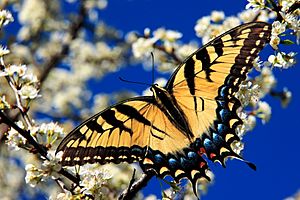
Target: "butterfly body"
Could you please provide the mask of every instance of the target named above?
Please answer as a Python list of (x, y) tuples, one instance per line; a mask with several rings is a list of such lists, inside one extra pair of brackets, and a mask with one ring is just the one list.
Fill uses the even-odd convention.
[(190, 129), (189, 125), (183, 112), (177, 104), (177, 103), (175, 99), (169, 91), (168, 91), (164, 88), (158, 86), (158, 85), (154, 84), (150, 89), (153, 93), (154, 100), (163, 113), (164, 112), (168, 118), (172, 123), (175, 126), (184, 134), (190, 139), (194, 137), (194, 136)]
[[(125, 162), (139, 162), (142, 169), (146, 172), (155, 171), (158, 176), (162, 178), (168, 174), (177, 181), (185, 177), (191, 181), (195, 194), (197, 193), (197, 180), (202, 178), (210, 180), (208, 173), (209, 169), (207, 161), (218, 162), (225, 166), (225, 162), (228, 157), (236, 158), (244, 161), (242, 157), (234, 151), (233, 143), (240, 140), (237, 134), (237, 127), (243, 123), (236, 113), (241, 104), (235, 96), (241, 82), (245, 80), (249, 71), (253, 65), (253, 61), (265, 45), (270, 40), (271, 28), (269, 24), (261, 22), (254, 22), (239, 26), (217, 37), (192, 54), (180, 65), (175, 70), (165, 87), (160, 87), (154, 84), (151, 88), (154, 96), (145, 96), (128, 99), (110, 107), (89, 118), (68, 134), (57, 148), (57, 152), (63, 151), (61, 164), (68, 166), (99, 162), (101, 165), (110, 162), (116, 163)], [(255, 169), (254, 165), (245, 161), (251, 167)]]

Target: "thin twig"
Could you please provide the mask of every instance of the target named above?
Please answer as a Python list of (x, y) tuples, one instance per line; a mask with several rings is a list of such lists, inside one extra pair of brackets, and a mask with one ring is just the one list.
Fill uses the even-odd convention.
[(131, 188), (135, 181), (135, 177), (136, 169), (134, 168), (133, 174), (129, 184), (128, 187), (128, 188), (125, 193), (129, 193), (130, 192), (130, 188)]
[(123, 192), (119, 197), (118, 199), (121, 200), (128, 200), (133, 199), (136, 194), (144, 187), (145, 187), (150, 180), (155, 174), (155, 172), (151, 170), (144, 174), (142, 176), (139, 180), (132, 184), (130, 183), (132, 186), (129, 185), (128, 189)]
[(153, 47), (161, 51), (162, 51), (168, 55), (178, 64), (179, 64), (183, 61), (182, 60), (178, 58), (176, 54), (174, 53), (174, 49), (171, 53), (169, 52), (168, 52), (164, 46), (162, 46), (154, 44)]

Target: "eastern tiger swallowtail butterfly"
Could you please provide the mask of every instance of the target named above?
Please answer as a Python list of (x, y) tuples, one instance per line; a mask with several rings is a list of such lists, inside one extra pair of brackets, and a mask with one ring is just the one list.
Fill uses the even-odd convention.
[(218, 162), (225, 166), (225, 161), (228, 156), (245, 161), (250, 167), (255, 168), (253, 164), (246, 161), (239, 155), (233, 151), (232, 142), (240, 140), (236, 132), (236, 128), (243, 123), (237, 114), (237, 110), (241, 105), (239, 101), (235, 96), (242, 81), (246, 79), (248, 71), (252, 68), (254, 59), (270, 39), (271, 26), (263, 22), (253, 22), (236, 27), (217, 37), (192, 54), (181, 64), (175, 70), (165, 87), (160, 87), (155, 84), (150, 88), (154, 96), (144, 96), (128, 99), (110, 107), (89, 118), (67, 135), (59, 145), (57, 152), (63, 151), (62, 165), (67, 166), (80, 165), (97, 162), (103, 164), (110, 162), (116, 163), (125, 162), (138, 162), (144, 171), (154, 170), (158, 176), (162, 178), (169, 174), (176, 182), (185, 177), (191, 181), (195, 194), (197, 195), (196, 187), (198, 179), (203, 178), (210, 180), (207, 174), (208, 165), (203, 155), (208, 159), (214, 162)]

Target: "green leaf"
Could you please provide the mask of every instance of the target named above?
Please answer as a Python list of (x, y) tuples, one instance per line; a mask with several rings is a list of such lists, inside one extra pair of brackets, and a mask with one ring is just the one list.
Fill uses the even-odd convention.
[(294, 44), (294, 42), (290, 40), (287, 39), (285, 40), (280, 41), (281, 44), (290, 45)]

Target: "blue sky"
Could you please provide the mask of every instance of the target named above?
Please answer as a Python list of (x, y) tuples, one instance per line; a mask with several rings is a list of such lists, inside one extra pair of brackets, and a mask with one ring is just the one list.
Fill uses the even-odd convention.
[[(215, 181), (209, 188), (208, 193), (201, 198), (207, 200), (213, 200), (217, 199), (226, 200), (242, 200), (265, 199), (280, 200), (292, 195), (300, 188), (300, 175), (299, 171), (300, 167), (300, 133), (298, 126), (300, 122), (299, 118), (300, 110), (300, 83), (299, 78), (300, 72), (299, 63), (295, 66), (287, 70), (273, 69), (278, 81), (277, 87), (280, 91), (285, 85), (294, 94), (290, 104), (287, 108), (283, 109), (278, 100), (267, 96), (266, 100), (272, 106), (272, 117), (269, 123), (263, 125), (259, 122), (255, 129), (246, 135), (244, 139), (245, 144), (244, 155), (245, 159), (255, 163), (257, 167), (257, 171), (251, 170), (248, 166), (237, 160), (228, 161), (226, 170), (218, 164), (209, 163), (215, 175)], [(194, 27), (196, 22), (202, 16), (209, 15), (212, 10), (223, 10), (226, 16), (234, 15), (243, 10), (247, 2), (242, 0), (237, 0), (223, 1), (219, 0), (211, 1), (189, 0), (184, 1), (164, 0), (114, 0), (108, 2), (108, 7), (104, 10), (100, 12), (100, 19), (103, 19), (106, 23), (126, 32), (134, 30), (141, 32), (147, 27), (153, 30), (160, 27), (177, 30), (184, 34), (182, 40), (186, 42), (192, 40), (201, 41), (195, 37)], [(109, 74), (101, 80), (96, 82), (95, 93), (115, 91), (121, 91), (122, 89), (129, 88), (139, 93), (146, 88), (139, 85), (129, 84), (119, 81), (118, 77), (120, 76), (129, 80), (134, 80), (139, 81), (137, 77), (146, 82), (151, 82), (151, 72), (145, 72), (142, 66), (137, 66), (133, 67), (125, 68), (117, 72)], [(155, 177), (144, 190), (144, 194), (151, 194), (154, 190), (159, 197), (160, 194), (160, 186)], [(286, 50), (299, 52), (299, 46), (295, 45)]]
[[(278, 81), (277, 88), (282, 89), (285, 85), (292, 91), (293, 95), (292, 103), (285, 109), (280, 106), (280, 102), (270, 97), (266, 98), (272, 108), (272, 117), (269, 123), (263, 125), (259, 122), (256, 128), (245, 136), (244, 140), (245, 144), (244, 157), (257, 165), (257, 171), (251, 170), (248, 166), (237, 160), (228, 161), (226, 170), (218, 164), (209, 163), (215, 175), (216, 175), (214, 184), (209, 189), (208, 194), (203, 196), (203, 200), (222, 199), (239, 200), (266, 199), (279, 200), (295, 194), (300, 187), (300, 174), (298, 170), (300, 169), (299, 151), (300, 132), (298, 128), (299, 123), (300, 99), (299, 80), (300, 70), (299, 64), (294, 67), (287, 70), (274, 69)], [(247, 2), (239, 0), (221, 1), (222, 0), (209, 1), (189, 0), (185, 1), (159, 0), (116, 0), (114, 1), (109, 1), (108, 8), (100, 13), (100, 18), (102, 18), (109, 24), (125, 32), (135, 30), (142, 32), (147, 27), (154, 29), (161, 27), (178, 30), (184, 34), (183, 41), (197, 40), (194, 31), (194, 26), (198, 18), (205, 15), (209, 15), (212, 10), (223, 10), (226, 16), (233, 15), (243, 10)], [(118, 80), (117, 76), (124, 76), (130, 80), (134, 77), (149, 77), (149, 83), (151, 80), (151, 72), (144, 72), (141, 66), (136, 67), (124, 69), (119, 72), (110, 75), (99, 82), (99, 87), (104, 89), (96, 92), (101, 92), (112, 89), (117, 90), (126, 87), (131, 87), (139, 92), (145, 89), (138, 86), (125, 84)], [(148, 194), (156, 190), (160, 195), (160, 187), (155, 177), (144, 190), (144, 194)], [(288, 49), (299, 52), (299, 46), (294, 45)], [(109, 82), (110, 88), (103, 88)]]

